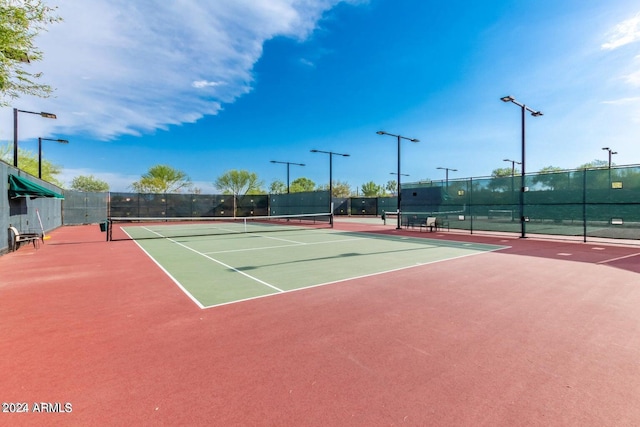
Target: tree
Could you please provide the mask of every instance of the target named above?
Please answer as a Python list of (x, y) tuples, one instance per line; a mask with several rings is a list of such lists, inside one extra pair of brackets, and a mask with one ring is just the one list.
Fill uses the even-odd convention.
[(265, 192), (262, 190), (263, 182), (258, 177), (256, 173), (251, 172), (244, 170), (235, 170), (235, 169), (226, 172), (217, 178), (214, 184), (216, 188), (224, 192), (224, 194), (233, 194), (233, 205), (234, 218), (236, 215), (238, 198), (248, 194), (260, 194)]
[(109, 191), (109, 184), (106, 182), (99, 179), (92, 175), (84, 176), (81, 175), (73, 178), (71, 182), (71, 189), (76, 191), (87, 192), (105, 192)]
[(46, 30), (46, 25), (61, 21), (61, 18), (55, 15), (55, 7), (49, 7), (41, 0), (5, 0), (0, 5), (0, 105), (5, 106), (9, 104), (9, 99), (17, 98), (22, 94), (31, 95), (48, 98), (54, 90), (48, 85), (36, 82), (43, 73), (34, 73), (27, 71), (23, 68), (26, 64), (42, 59), (42, 52), (35, 46), (34, 41), (39, 33)]
[[(349, 184), (345, 182), (337, 181), (333, 181), (332, 186), (332, 197), (339, 198), (343, 198), (350, 197), (351, 193), (351, 189)], [(317, 190), (326, 191), (330, 190), (328, 184), (323, 185), (319, 186)]]
[(493, 170), (491, 176), (492, 178), (488, 185), (489, 189), (494, 192), (505, 192), (509, 191), (514, 192), (512, 191), (520, 185), (515, 183), (514, 178), (516, 176), (520, 176), (520, 170), (516, 168), (497, 168)]
[(552, 190), (556, 190), (563, 186), (566, 186), (566, 173), (557, 173), (563, 171), (561, 167), (548, 166), (541, 169), (533, 178), (533, 183), (542, 185), (544, 189)]
[(381, 196), (384, 194), (384, 190), (382, 186), (376, 184), (372, 181), (362, 184), (361, 189), (364, 197), (372, 197)]
[(270, 184), (269, 189), (270, 194), (283, 194), (287, 192), (287, 187), (285, 183), (279, 180), (275, 180)]
[[(18, 154), (20, 161), (20, 169), (34, 176), (38, 176), (38, 156), (32, 152), (18, 148)], [(54, 184), (60, 187), (64, 186), (56, 177), (62, 172), (62, 167), (51, 162), (43, 158), (41, 167), (42, 171), (42, 175), (41, 179)], [(13, 150), (8, 143), (0, 147), (0, 159), (8, 163), (13, 162)]]
[(492, 171), (491, 176), (494, 178), (499, 178), (515, 176), (519, 176), (521, 171), (517, 168), (497, 168)]
[(309, 179), (304, 177), (300, 177), (291, 182), (290, 187), (290, 193), (299, 192), (306, 192), (315, 191), (316, 185), (313, 181)]
[(608, 161), (602, 160), (594, 160), (592, 161), (584, 164), (577, 167), (578, 170), (589, 169), (608, 168)]
[(547, 174), (551, 173), (562, 172), (563, 170), (562, 168), (558, 167), (551, 166), (547, 166), (542, 168), (537, 172), (540, 174)]
[(131, 184), (131, 188), (135, 191), (141, 193), (172, 193), (179, 192), (183, 189), (189, 189), (191, 186), (190, 178), (184, 172), (175, 169), (167, 165), (157, 165), (150, 168), (147, 173), (143, 174), (140, 180)]
[(352, 193), (350, 185), (346, 182), (336, 181), (333, 184), (333, 197), (342, 198), (350, 197), (351, 193)]
[(397, 181), (393, 180), (389, 180), (385, 186), (385, 190), (393, 195), (397, 195), (397, 190), (398, 184), (397, 186)]

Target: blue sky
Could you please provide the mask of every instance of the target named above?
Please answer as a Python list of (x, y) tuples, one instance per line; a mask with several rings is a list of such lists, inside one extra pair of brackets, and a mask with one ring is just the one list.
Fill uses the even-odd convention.
[[(74, 176), (91, 174), (108, 182), (112, 191), (124, 191), (152, 166), (165, 163), (188, 174), (196, 186), (206, 192), (215, 192), (212, 182), (230, 168), (256, 172), (267, 186), (274, 180), (286, 181), (286, 166), (269, 160), (305, 163), (306, 167), (291, 166), (291, 179), (306, 177), (321, 185), (329, 181), (329, 155), (309, 153), (313, 149), (351, 154), (349, 158), (333, 157), (333, 179), (349, 183), (354, 190), (370, 180), (383, 185), (397, 172), (397, 139), (375, 134), (379, 130), (419, 139), (420, 143), (401, 142), (402, 182), (444, 178), (442, 167), (454, 168), (449, 178), (489, 176), (495, 168), (511, 166), (502, 159), (520, 160), (520, 108), (500, 101), (507, 94), (545, 114), (541, 117), (527, 116), (527, 173), (550, 165), (569, 169), (590, 161), (608, 159), (603, 147), (615, 149), (614, 164), (640, 164), (640, 6), (627, 0), (503, 1), (359, 0), (237, 0), (154, 2), (92, 0), (83, 2), (52, 2), (64, 20), (39, 37), (37, 44), (44, 51), (45, 60), (27, 66), (44, 72), (42, 80), (57, 89), (53, 99), (23, 97), (12, 102), (12, 108), (56, 113), (57, 121), (26, 114), (19, 114), (20, 147), (36, 152), (38, 136), (69, 139), (70, 145), (43, 142), (43, 156), (63, 167), (62, 181), (68, 184)], [(0, 141), (13, 142), (11, 107), (0, 110)]]

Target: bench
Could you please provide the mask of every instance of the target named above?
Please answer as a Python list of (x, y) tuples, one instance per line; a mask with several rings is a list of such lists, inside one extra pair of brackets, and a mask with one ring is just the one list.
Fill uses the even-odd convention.
[(436, 230), (440, 229), (442, 230), (445, 226), (447, 229), (447, 231), (450, 231), (450, 228), (449, 221), (441, 218), (436, 218)]
[(403, 224), (407, 229), (412, 228), (419, 227), (421, 232), (423, 228), (427, 229), (428, 228), (430, 232), (437, 231), (446, 227), (448, 231), (450, 230), (449, 221), (436, 217), (426, 217), (426, 219), (422, 219), (415, 215), (407, 216), (405, 221)]
[(39, 233), (20, 233), (15, 227), (11, 226), (9, 228), (10, 233), (9, 234), (10, 239), (9, 244), (9, 251), (14, 251), (18, 249), (23, 243), (27, 243), (31, 242), (37, 250), (42, 237)]
[(434, 228), (435, 228), (437, 232), (437, 221), (436, 217), (427, 217), (425, 221), (420, 224), (420, 226), (421, 230), (424, 226), (425, 230), (428, 227), (430, 232), (433, 232)]
[(404, 224), (405, 228), (413, 228), (417, 226), (421, 228), (424, 226), (424, 221), (419, 219), (416, 215), (407, 215), (405, 219)]
[(429, 228), (430, 233), (431, 232), (440, 230), (446, 227), (448, 231), (450, 231), (449, 222), (441, 218), (435, 217), (427, 217), (425, 221), (420, 224), (420, 228)]

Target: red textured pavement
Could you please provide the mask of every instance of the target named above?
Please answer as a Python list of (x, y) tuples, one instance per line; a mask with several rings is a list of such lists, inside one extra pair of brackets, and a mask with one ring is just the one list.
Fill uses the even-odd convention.
[[(0, 425), (50, 425), (383, 426), (640, 426), (640, 269), (640, 247), (632, 246), (440, 233), (424, 233), (378, 229), (373, 231), (509, 245), (509, 249), (201, 311), (132, 241), (104, 242), (104, 234), (95, 226), (60, 227), (38, 251), (28, 246), (0, 257), (0, 400), (5, 403), (26, 402), (31, 410), (41, 402), (70, 404), (71, 413), (0, 413)], [(337, 224), (341, 228), (355, 229), (362, 226)]]

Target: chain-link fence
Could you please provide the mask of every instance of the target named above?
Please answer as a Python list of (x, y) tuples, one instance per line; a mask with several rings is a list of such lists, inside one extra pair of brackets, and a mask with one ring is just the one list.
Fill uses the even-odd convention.
[(447, 220), (451, 228), (471, 230), (498, 231), (522, 233), (634, 239), (640, 238), (640, 166), (630, 166), (617, 168), (568, 171), (527, 175), (523, 181), (521, 176), (493, 178), (483, 178), (404, 184), (402, 191), (402, 207), (403, 217), (411, 215), (434, 216)]
[[(475, 178), (403, 184), (401, 202), (402, 222), (406, 224), (409, 216), (420, 217), (435, 216), (448, 221), (450, 228), (472, 231), (494, 231), (527, 234), (539, 234), (631, 239), (640, 239), (640, 166), (623, 167), (530, 174), (523, 179), (519, 176), (492, 178)], [(75, 224), (101, 222), (108, 217), (197, 217), (285, 215), (328, 212), (330, 204), (328, 191), (267, 195), (247, 195), (235, 198), (231, 195), (113, 193), (85, 193), (66, 191), (63, 209), (64, 224)], [(371, 198), (352, 197), (333, 200), (335, 215), (379, 215), (397, 211), (397, 197)]]

